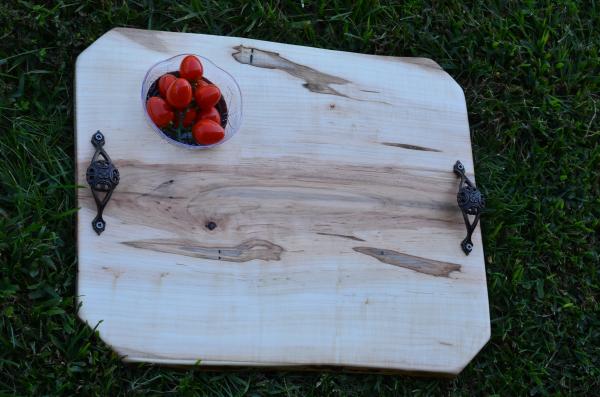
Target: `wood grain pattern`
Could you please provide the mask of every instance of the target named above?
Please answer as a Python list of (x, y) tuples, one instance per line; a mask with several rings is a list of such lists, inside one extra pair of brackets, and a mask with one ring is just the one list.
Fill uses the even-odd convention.
[(240, 45), (233, 48), (238, 51), (232, 54), (235, 60), (241, 63), (257, 67), (271, 69), (277, 69), (285, 72), (304, 81), (303, 86), (312, 92), (324, 94), (340, 95), (341, 96), (348, 97), (340, 93), (330, 86), (334, 84), (348, 84), (350, 81), (336, 76), (327, 74), (301, 64), (292, 62), (277, 53)]
[(381, 262), (408, 269), (421, 273), (436, 276), (440, 276), (449, 277), (450, 273), (456, 271), (460, 271), (461, 266), (456, 264), (446, 263), (427, 259), (405, 254), (391, 250), (368, 247), (354, 247), (353, 249), (358, 252), (368, 255), (375, 258)]
[[(466, 231), (456, 201), (458, 182), (451, 168), (459, 158), (471, 173), (473, 169), (466, 105), (461, 89), (435, 62), (426, 59), (373, 56), (286, 45), (240, 38), (114, 28), (79, 55), (76, 67), (76, 101), (77, 183), (85, 186), (85, 170), (94, 151), (88, 139), (98, 128), (105, 134), (107, 151), (120, 171), (121, 181), (105, 211), (106, 231), (98, 237), (89, 225), (96, 212), (89, 188), (79, 190), (78, 239), (80, 316), (92, 326), (99, 325), (100, 336), (127, 360), (173, 364), (193, 364), (199, 360), (206, 366), (259, 366), (309, 368), (343, 368), (457, 374), (488, 340), (490, 329), (483, 253), (479, 228), (474, 235), (475, 250), (467, 258), (459, 248)], [(156, 62), (180, 53), (199, 53), (233, 75), (242, 89), (244, 113), (241, 131), (223, 146), (209, 151), (190, 151), (170, 145), (151, 130), (144, 118), (139, 92), (145, 71)]]
[(265, 261), (276, 260), (280, 260), (283, 248), (268, 241), (264, 240), (254, 239), (246, 241), (234, 246), (205, 246), (193, 241), (164, 239), (161, 240), (124, 241), (123, 244), (140, 249), (186, 256), (205, 259), (234, 262), (245, 262), (253, 260), (260, 260)]

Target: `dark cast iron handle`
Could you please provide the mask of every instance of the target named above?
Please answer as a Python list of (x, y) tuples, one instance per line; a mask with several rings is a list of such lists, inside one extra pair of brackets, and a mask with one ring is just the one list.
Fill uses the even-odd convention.
[[(459, 188), (457, 196), (458, 205), (462, 212), (466, 228), (467, 228), (467, 235), (461, 243), (462, 250), (467, 256), (473, 250), (473, 244), (471, 240), (472, 234), (478, 223), (481, 211), (485, 206), (485, 199), (481, 192), (476, 187), (465, 174), (465, 166), (459, 161), (457, 161), (454, 166), (454, 172), (460, 179)], [(470, 223), (469, 215), (474, 215), (474, 220)]]
[[(103, 211), (111, 197), (112, 194), (119, 182), (119, 172), (112, 162), (110, 158), (103, 148), (105, 141), (104, 135), (98, 130), (92, 137), (91, 142), (96, 150), (90, 164), (87, 169), (86, 174), (86, 179), (91, 189), (97, 208), (97, 214), (92, 222), (92, 226), (95, 232), (99, 235), (105, 230), (106, 224), (102, 217)], [(104, 197), (101, 200), (101, 193), (105, 193)], [(100, 155), (103, 159), (98, 159)]]

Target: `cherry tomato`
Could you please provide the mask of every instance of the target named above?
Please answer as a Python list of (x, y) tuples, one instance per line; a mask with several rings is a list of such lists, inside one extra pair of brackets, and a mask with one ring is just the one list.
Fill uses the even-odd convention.
[(224, 132), (223, 128), (212, 120), (208, 119), (202, 119), (193, 126), (192, 130), (192, 134), (194, 139), (198, 144), (207, 145), (213, 144), (221, 141), (224, 137)]
[(167, 126), (173, 119), (174, 114), (171, 108), (165, 100), (159, 97), (155, 96), (156, 97), (150, 97), (147, 101), (146, 107), (148, 114), (153, 122), (160, 128)]
[(185, 79), (181, 78), (178, 78), (170, 84), (167, 90), (166, 95), (167, 102), (172, 106), (177, 109), (183, 109), (188, 106), (191, 101), (192, 97), (192, 88), (189, 82)]
[(195, 99), (198, 106), (202, 109), (208, 109), (216, 105), (219, 101), (221, 97), (221, 93), (218, 87), (212, 84), (208, 84), (208, 85), (200, 87), (195, 90)]
[(221, 118), (219, 113), (215, 107), (212, 107), (206, 110), (205, 109), (201, 110), (198, 114), (198, 120), (205, 119), (213, 120), (215, 122), (220, 125), (221, 123)]
[[(195, 121), (197, 116), (197, 111), (192, 108), (187, 110), (184, 116), (183, 123), (183, 127), (189, 127), (193, 125)], [(175, 114), (175, 126), (178, 127), (179, 125), (179, 114)]]
[(204, 86), (211, 84), (209, 83), (205, 80), (201, 79), (202, 80), (197, 80), (195, 83), (195, 88), (197, 89)]
[(203, 68), (202, 64), (198, 58), (192, 55), (187, 55), (182, 61), (180, 65), (180, 77), (187, 79), (191, 81), (195, 81), (201, 79), (203, 74)]
[(158, 82), (158, 87), (161, 97), (166, 98), (166, 94), (167, 90), (171, 83), (175, 81), (176, 79), (175, 75), (170, 74), (166, 74), (162, 76), (161, 76)]

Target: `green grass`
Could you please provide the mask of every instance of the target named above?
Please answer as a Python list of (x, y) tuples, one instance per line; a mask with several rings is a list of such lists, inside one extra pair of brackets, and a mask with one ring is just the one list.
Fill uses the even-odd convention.
[[(302, 1), (218, 0), (179, 2), (140, 2), (60, 2), (43, 6), (25, 1), (0, 2), (0, 341), (0, 394), (37, 395), (102, 395), (163, 394), (223, 396), (284, 395), (296, 396), (451, 395), (598, 395), (600, 391), (600, 241), (600, 108), (600, 3), (560, 1), (552, 2), (517, 1), (464, 6), (460, 1), (434, 2), (409, 1), (401, 5), (359, 0)], [(451, 380), (422, 379), (399, 376), (254, 371), (219, 373), (140, 365), (125, 366), (95, 334), (77, 319), (75, 298), (76, 252), (74, 237), (75, 201), (73, 166), (73, 69), (77, 54), (114, 25), (238, 36), (374, 54), (430, 57), (442, 65), (464, 88), (470, 117), (478, 182), (488, 196), (488, 210), (482, 220), (492, 323), (492, 340), (458, 378)]]

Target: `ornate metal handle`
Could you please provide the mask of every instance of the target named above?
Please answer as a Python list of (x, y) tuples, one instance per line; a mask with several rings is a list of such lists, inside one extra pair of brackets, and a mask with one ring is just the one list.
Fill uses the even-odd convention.
[[(466, 228), (467, 228), (467, 235), (460, 244), (466, 256), (473, 250), (473, 244), (471, 240), (472, 234), (478, 223), (481, 211), (485, 206), (485, 198), (465, 174), (465, 166), (459, 161), (457, 161), (454, 166), (454, 171), (456, 175), (460, 177), (459, 190), (458, 189), (457, 199), (458, 205), (462, 212)], [(468, 215), (474, 215), (475, 217), (472, 223), (470, 221)]]
[[(110, 158), (103, 148), (105, 141), (104, 135), (98, 130), (92, 137), (91, 142), (96, 149), (95, 153), (86, 172), (86, 179), (91, 189), (97, 208), (97, 214), (92, 222), (92, 226), (95, 232), (99, 235), (105, 230), (106, 223), (102, 217), (103, 211), (111, 197), (112, 194), (119, 182), (119, 172), (112, 162)], [(101, 193), (105, 193), (104, 198), (100, 198)], [(97, 159), (100, 155), (104, 159)]]

